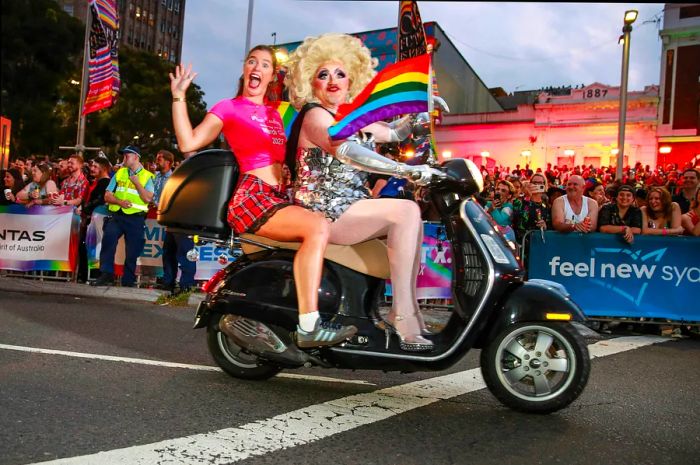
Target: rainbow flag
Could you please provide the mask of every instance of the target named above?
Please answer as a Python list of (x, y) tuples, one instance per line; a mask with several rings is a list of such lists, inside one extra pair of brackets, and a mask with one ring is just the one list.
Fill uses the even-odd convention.
[(428, 111), (428, 101), (429, 69), (430, 59), (428, 53), (398, 62), (383, 69), (351, 103), (341, 105), (335, 116), (337, 122), (327, 130), (333, 140), (341, 140), (350, 136), (371, 123), (403, 114), (424, 112)]
[(292, 106), (290, 102), (284, 101), (278, 101), (277, 109), (283, 122), (285, 130), (285, 136), (289, 138), (292, 126), (298, 114), (294, 107)]

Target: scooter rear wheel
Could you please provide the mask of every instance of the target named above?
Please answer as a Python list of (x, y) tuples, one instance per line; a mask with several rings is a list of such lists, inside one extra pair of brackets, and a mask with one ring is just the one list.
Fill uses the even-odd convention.
[(257, 356), (244, 350), (219, 330), (218, 323), (220, 318), (213, 318), (207, 329), (207, 341), (209, 350), (217, 365), (223, 369), (226, 373), (236, 378), (251, 380), (266, 380), (278, 374), (283, 369), (261, 362)]
[(587, 347), (582, 337), (570, 323), (520, 323), (507, 327), (481, 351), (481, 370), (486, 384), (490, 390), (502, 403), (515, 410), (533, 413), (547, 414), (561, 409), (567, 406), (579, 396), (587, 383), (590, 372), (590, 359)]

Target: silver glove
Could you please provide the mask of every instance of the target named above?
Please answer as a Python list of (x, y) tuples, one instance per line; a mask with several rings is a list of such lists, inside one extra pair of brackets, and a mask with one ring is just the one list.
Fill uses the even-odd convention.
[(415, 184), (420, 186), (424, 186), (428, 184), (432, 181), (434, 177), (444, 177), (444, 173), (427, 165), (423, 164), (414, 166), (404, 165), (404, 169), (405, 169), (408, 175), (409, 179), (413, 180)]
[(373, 173), (393, 175), (400, 176), (404, 175), (400, 165), (404, 165), (381, 155), (367, 148), (352, 140), (346, 140), (336, 149), (336, 158), (342, 162), (361, 170)]
[(398, 120), (389, 123), (390, 131), (390, 142), (399, 142), (404, 140), (411, 135), (413, 131), (413, 127), (415, 119), (413, 115), (411, 114), (405, 116)]

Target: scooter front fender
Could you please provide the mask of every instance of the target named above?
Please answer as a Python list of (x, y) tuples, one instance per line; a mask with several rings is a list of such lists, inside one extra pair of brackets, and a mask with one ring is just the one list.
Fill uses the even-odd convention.
[(495, 313), (489, 324), (489, 329), (479, 341), (477, 347), (482, 347), (507, 326), (521, 322), (548, 321), (585, 321), (586, 317), (562, 285), (551, 281), (541, 280), (529, 280), (519, 285), (506, 296), (499, 311)]

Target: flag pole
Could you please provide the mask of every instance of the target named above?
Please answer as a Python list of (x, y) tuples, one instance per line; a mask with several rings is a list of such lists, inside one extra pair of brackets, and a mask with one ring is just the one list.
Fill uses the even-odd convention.
[(89, 78), (88, 66), (89, 58), (89, 41), (92, 23), (92, 9), (88, 3), (88, 7), (86, 17), (86, 24), (84, 42), (82, 72), (80, 91), (79, 113), (77, 133), (76, 144), (76, 149), (82, 157), (85, 149), (84, 143), (85, 135), (86, 116), (83, 113), (85, 102), (85, 98), (88, 86), (86, 84)]
[(89, 59), (89, 41), (92, 23), (92, 10), (89, 4), (88, 4), (85, 22), (85, 29), (83, 53), (82, 74), (80, 82), (80, 87), (79, 106), (77, 127), (76, 142), (75, 146), (59, 146), (59, 150), (68, 150), (75, 151), (83, 157), (85, 150), (101, 150), (101, 147), (85, 147), (84, 143), (85, 137), (86, 118), (83, 114), (85, 99), (88, 87), (87, 82), (89, 78), (89, 71), (88, 67)]

